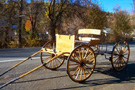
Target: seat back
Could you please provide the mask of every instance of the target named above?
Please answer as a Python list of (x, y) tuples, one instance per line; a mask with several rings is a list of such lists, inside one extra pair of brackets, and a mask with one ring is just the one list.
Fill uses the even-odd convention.
[(101, 30), (97, 29), (79, 29), (78, 32), (78, 34), (90, 34), (97, 35), (101, 35)]
[(75, 35), (62, 35), (56, 34), (56, 52), (71, 52), (73, 50), (75, 45), (74, 46), (75, 39)]
[(89, 41), (89, 44), (92, 45), (96, 45), (100, 43), (101, 30), (97, 29), (80, 29), (78, 30), (79, 38), (77, 38), (81, 41), (85, 41), (83, 42), (88, 41)]

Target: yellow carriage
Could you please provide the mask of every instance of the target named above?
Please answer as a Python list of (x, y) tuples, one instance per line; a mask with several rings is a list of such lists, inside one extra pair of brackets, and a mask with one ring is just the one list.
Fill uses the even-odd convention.
[(122, 40), (118, 42), (114, 45), (112, 50), (108, 51), (107, 49), (105, 50), (101, 50), (99, 46), (100, 46), (100, 42), (101, 30), (97, 29), (79, 29), (78, 32), (79, 38), (78, 36), (77, 40), (75, 35), (64, 35), (56, 34), (56, 41), (52, 41), (48, 42), (43, 46), (41, 50), (37, 52), (32, 55), (14, 66), (7, 70), (3, 73), (0, 76), (4, 75), (4, 74), (13, 69), (24, 62), (28, 60), (32, 57), (40, 53), (41, 53), (41, 60), (42, 64), (41, 65), (14, 79), (0, 86), (0, 88), (2, 88), (15, 81), (27, 75), (44, 66), (45, 68), (49, 69), (54, 70), (58, 68), (63, 64), (66, 59), (67, 61), (67, 73), (71, 80), (72, 80), (76, 82), (82, 82), (88, 79), (92, 74), (95, 68), (96, 64), (96, 59), (97, 55), (102, 55), (109, 54), (110, 56), (108, 59), (110, 60), (114, 69), (114, 70), (119, 71), (123, 70), (127, 65), (129, 59), (130, 51), (128, 43), (126, 41)]

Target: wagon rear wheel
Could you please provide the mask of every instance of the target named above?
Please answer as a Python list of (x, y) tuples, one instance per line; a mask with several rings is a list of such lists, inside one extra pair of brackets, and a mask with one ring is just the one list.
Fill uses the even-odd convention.
[[(57, 58), (53, 60), (45, 65), (45, 67), (49, 69), (54, 70), (60, 67), (64, 62), (64, 58)], [(46, 62), (55, 56), (55, 54), (43, 52), (41, 52), (41, 57), (40, 55), (41, 59), (41, 62), (42, 64)], [(48, 42), (42, 47), (45, 48), (46, 52), (48, 49), (51, 50), (55, 52), (56, 46), (56, 42), (55, 41), (52, 41)]]
[(96, 60), (94, 52), (89, 46), (80, 46), (78, 47), (73, 50), (68, 58), (67, 65), (67, 72), (69, 76), (71, 79), (72, 80), (76, 82), (82, 82), (89, 78), (92, 74), (94, 70), (96, 64)]
[(113, 49), (112, 56), (112, 67), (115, 69), (113, 70), (119, 71), (123, 70), (127, 65), (129, 59), (130, 51), (128, 43), (126, 41), (122, 40), (123, 41), (119, 41), (118, 44), (117, 42)]

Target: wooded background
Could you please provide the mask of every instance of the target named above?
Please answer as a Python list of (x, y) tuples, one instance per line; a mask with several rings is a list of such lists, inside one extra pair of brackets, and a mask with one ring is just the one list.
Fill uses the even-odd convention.
[[(0, 0), (0, 48), (5, 48), (28, 47), (41, 46), (46, 42), (50, 40), (55, 40), (55, 35), (56, 33), (63, 34), (75, 34), (77, 37), (77, 30), (83, 28), (101, 29), (103, 34), (103, 38), (107, 37), (106, 38), (108, 39), (103, 39), (103, 42), (114, 42), (121, 39), (131, 40), (135, 35), (134, 36), (135, 22), (135, 0), (133, 0), (133, 14), (129, 13), (125, 10), (121, 10), (120, 6), (115, 7), (114, 10), (116, 12), (112, 13), (103, 11), (98, 2), (93, 2), (90, 0), (30, 0), (28, 3), (28, 0)], [(106, 36), (104, 30), (108, 31)]]

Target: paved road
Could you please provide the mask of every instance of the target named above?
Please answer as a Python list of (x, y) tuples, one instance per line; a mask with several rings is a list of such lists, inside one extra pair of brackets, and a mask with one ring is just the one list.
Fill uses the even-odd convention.
[[(104, 56), (98, 56), (97, 59), (97, 63), (96, 68), (93, 74), (92, 75), (86, 82), (82, 83), (78, 83), (71, 81), (66, 72), (66, 60), (65, 62), (60, 68), (55, 71), (49, 70), (44, 70), (44, 67), (23, 78), (19, 80), (12, 84), (11, 84), (1, 90), (135, 90), (135, 45), (130, 45), (131, 52), (130, 59), (128, 66), (123, 71), (119, 72), (114, 71), (112, 68), (111, 63), (107, 60), (104, 59)], [(35, 48), (17, 49), (1, 49), (0, 52), (0, 73), (9, 68), (15, 64), (19, 62), (20, 61), (16, 61), (16, 60), (20, 58), (22, 59), (29, 56), (30, 55), (36, 51), (40, 50), (40, 46), (39, 48)], [(34, 59), (28, 61), (11, 71), (4, 75), (5, 76), (0, 77), (0, 85), (12, 79), (41, 64), (40, 59)], [(5, 61), (2, 60), (8, 60), (10, 60), (5, 62)], [(9, 61), (11, 60), (14, 60), (15, 58), (15, 61)], [(35, 57), (39, 57), (39, 55), (38, 55)]]
[[(0, 62), (5, 62), (12, 61), (23, 60), (23, 59), (28, 57), (34, 53), (41, 49), (41, 47), (37, 47), (35, 48), (20, 48), (6, 49), (0, 49)], [(37, 55), (33, 58), (38, 58), (40, 55), (41, 54)]]

